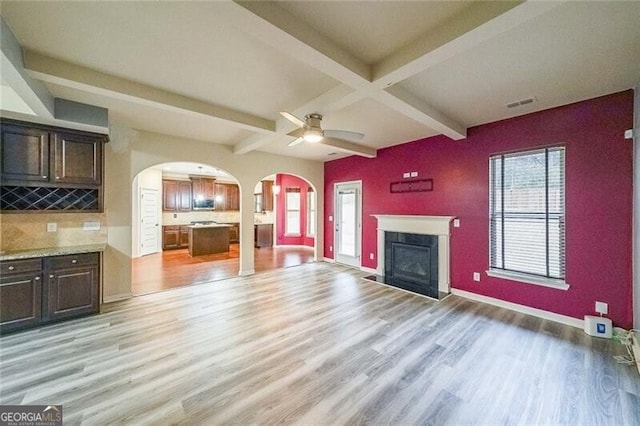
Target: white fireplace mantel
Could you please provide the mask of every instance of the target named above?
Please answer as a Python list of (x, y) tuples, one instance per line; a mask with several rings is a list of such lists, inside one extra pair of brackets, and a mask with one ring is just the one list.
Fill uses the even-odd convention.
[(430, 235), (438, 235), (438, 291), (446, 293), (450, 293), (450, 223), (456, 216), (430, 216), (408, 215), (389, 215), (373, 214), (378, 221), (377, 234), (378, 261), (377, 274), (381, 276), (385, 276), (385, 232), (397, 232)]

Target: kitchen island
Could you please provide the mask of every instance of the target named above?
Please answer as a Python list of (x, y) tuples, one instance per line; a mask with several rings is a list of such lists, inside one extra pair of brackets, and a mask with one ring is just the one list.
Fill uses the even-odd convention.
[(232, 225), (226, 224), (195, 224), (189, 226), (189, 253), (191, 257), (217, 253), (229, 252), (229, 236)]

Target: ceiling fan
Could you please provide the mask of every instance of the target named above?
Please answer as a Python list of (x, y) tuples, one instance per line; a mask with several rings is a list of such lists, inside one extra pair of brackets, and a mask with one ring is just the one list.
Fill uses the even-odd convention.
[(341, 141), (345, 139), (354, 141), (363, 140), (364, 134), (355, 132), (340, 130), (323, 130), (321, 127), (322, 115), (318, 113), (313, 113), (305, 115), (304, 120), (302, 120), (290, 113), (286, 112), (280, 114), (300, 128), (288, 133), (289, 136), (293, 136), (298, 138), (289, 143), (289, 146), (294, 146), (304, 141), (312, 143), (325, 142), (330, 142), (330, 140), (336, 140)]

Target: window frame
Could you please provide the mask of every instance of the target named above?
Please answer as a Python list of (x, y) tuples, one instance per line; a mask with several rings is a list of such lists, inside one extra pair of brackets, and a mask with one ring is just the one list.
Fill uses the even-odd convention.
[[(305, 236), (311, 238), (315, 238), (316, 234), (315, 229), (316, 214), (315, 199), (315, 194), (313, 188), (309, 187), (307, 191), (306, 198), (306, 223)], [(308, 231), (313, 228), (313, 233)]]
[[(302, 205), (302, 200), (300, 188), (296, 187), (287, 187), (285, 190), (285, 198), (284, 202), (285, 206), (284, 211), (285, 209), (284, 220), (285, 220), (284, 227), (284, 237), (302, 237), (302, 219), (301, 215)], [(298, 222), (298, 233), (289, 233), (289, 212), (297, 212)], [(298, 209), (290, 209), (289, 202), (289, 194), (298, 194)]]
[[(566, 147), (561, 145), (552, 146), (491, 155), (489, 157), (489, 212), (488, 216), (489, 228), (489, 269), (485, 272), (488, 276), (563, 290), (567, 290), (570, 286), (566, 281), (566, 156)], [(564, 231), (558, 242), (558, 248), (561, 252), (562, 276), (557, 277), (504, 268), (504, 254), (500, 257), (503, 263), (503, 268), (496, 267), (493, 257), (494, 251), (493, 237), (495, 233), (493, 229), (496, 218), (495, 206), (493, 200), (498, 197), (494, 192), (494, 159), (501, 159), (500, 167), (501, 183), (500, 200), (502, 204), (500, 210), (502, 223), (501, 224), (502, 234), (500, 238), (500, 246), (495, 248), (504, 253), (505, 238), (504, 237), (505, 221), (504, 216), (504, 181), (503, 177), (504, 169), (504, 159), (510, 157), (545, 154), (545, 178), (544, 182), (546, 191), (544, 202), (545, 216), (544, 220), (545, 230), (545, 243), (546, 257), (544, 261), (548, 272), (549, 270), (549, 254), (551, 246), (549, 236), (549, 232), (551, 220), (549, 212), (549, 179), (550, 173), (548, 157), (550, 151), (562, 151), (562, 157), (561, 172), (563, 188), (561, 219), (564, 223)], [(537, 212), (525, 212), (525, 214), (537, 214)]]

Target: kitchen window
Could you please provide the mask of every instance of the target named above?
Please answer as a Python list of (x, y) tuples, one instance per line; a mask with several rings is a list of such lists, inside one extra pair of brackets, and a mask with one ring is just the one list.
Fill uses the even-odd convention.
[(285, 236), (301, 236), (301, 197), (300, 188), (288, 187), (285, 191), (286, 196), (285, 203), (286, 214), (285, 219)]
[(490, 156), (490, 212), (489, 217), (490, 239), (490, 269), (488, 275), (534, 284), (564, 289), (569, 288), (565, 281), (565, 147), (558, 147), (506, 154)]

